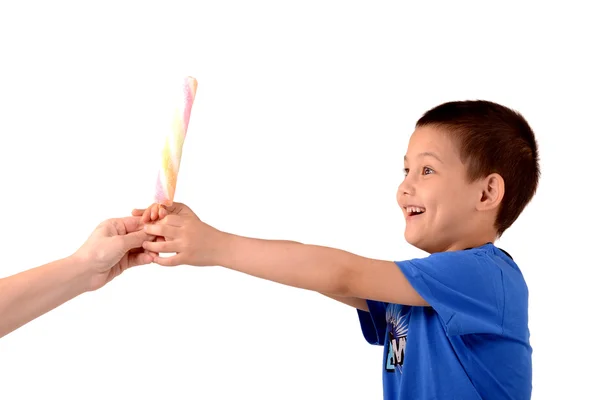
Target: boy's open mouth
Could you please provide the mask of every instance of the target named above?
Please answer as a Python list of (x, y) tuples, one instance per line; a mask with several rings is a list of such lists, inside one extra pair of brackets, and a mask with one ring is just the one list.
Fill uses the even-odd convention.
[(425, 212), (425, 208), (420, 207), (416, 206), (407, 206), (406, 209), (408, 215), (411, 216), (419, 215)]

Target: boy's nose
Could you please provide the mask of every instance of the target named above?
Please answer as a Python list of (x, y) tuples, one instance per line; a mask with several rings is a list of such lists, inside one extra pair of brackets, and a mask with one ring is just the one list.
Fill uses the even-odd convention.
[(409, 178), (408, 177), (402, 181), (398, 188), (398, 197), (406, 195), (413, 195), (415, 190), (414, 186), (411, 182)]

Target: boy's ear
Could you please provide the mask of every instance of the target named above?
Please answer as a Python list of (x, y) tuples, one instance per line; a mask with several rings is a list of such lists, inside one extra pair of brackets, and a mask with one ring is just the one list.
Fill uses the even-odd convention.
[(485, 211), (497, 208), (501, 203), (505, 193), (505, 187), (503, 178), (498, 173), (493, 173), (481, 180), (481, 197), (477, 205), (477, 209), (480, 211)]

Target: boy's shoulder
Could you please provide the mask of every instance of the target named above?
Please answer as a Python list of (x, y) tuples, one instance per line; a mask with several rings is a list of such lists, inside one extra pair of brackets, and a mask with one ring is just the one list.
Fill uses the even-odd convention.
[(459, 262), (457, 261), (467, 262), (470, 260), (474, 261), (479, 261), (487, 259), (488, 261), (504, 263), (508, 262), (517, 266), (512, 256), (505, 250), (496, 246), (495, 244), (489, 242), (480, 246), (458, 250), (433, 253), (425, 257), (413, 260), (427, 260), (431, 262), (447, 263), (448, 262)]
[(490, 242), (480, 246), (466, 249), (433, 253), (425, 257), (409, 259), (404, 261), (396, 262), (406, 275), (424, 274), (430, 277), (444, 278), (446, 280), (452, 280), (461, 279), (466, 276), (477, 275), (484, 279), (484, 276), (494, 275), (500, 278), (506, 273), (513, 275), (522, 277), (521, 271), (512, 256), (505, 250), (498, 247), (494, 244)]

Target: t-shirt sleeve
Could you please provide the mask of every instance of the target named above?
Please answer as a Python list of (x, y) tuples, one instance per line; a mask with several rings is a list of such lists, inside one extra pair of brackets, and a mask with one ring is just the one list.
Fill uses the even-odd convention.
[(504, 292), (502, 282), (502, 270), (490, 256), (480, 251), (463, 250), (465, 251), (436, 253), (424, 258), (395, 262), (401, 270), (415, 290), (422, 296), (437, 313), (448, 335), (485, 334), (502, 334), (504, 300)]
[(363, 335), (367, 342), (373, 345), (383, 346), (385, 341), (386, 329), (386, 315), (387, 303), (369, 300), (366, 299), (369, 310), (368, 312), (363, 310), (357, 309), (360, 324)]

